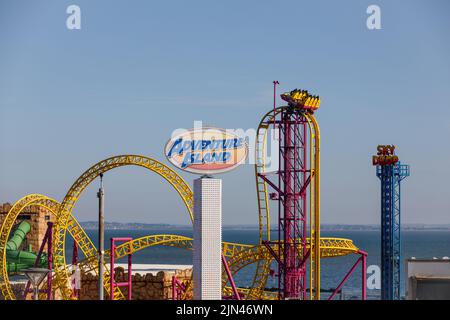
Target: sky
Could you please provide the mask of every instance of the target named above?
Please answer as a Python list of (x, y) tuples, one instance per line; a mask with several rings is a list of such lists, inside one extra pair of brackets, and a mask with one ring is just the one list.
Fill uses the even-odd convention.
[[(450, 4), (447, 0), (421, 1), (350, 0), (346, 1), (139, 1), (73, 0), (43, 1), (0, 0), (0, 202), (13, 202), (30, 193), (40, 193), (61, 201), (72, 184), (87, 168), (103, 159), (120, 154), (143, 154), (167, 163), (162, 149), (174, 129), (192, 127), (195, 120), (222, 128), (256, 128), (262, 116), (272, 108), (272, 80), (279, 80), (281, 92), (303, 87), (321, 96), (322, 104), (316, 114), (321, 130), (321, 184), (322, 224), (378, 224), (380, 220), (380, 184), (370, 160), (378, 144), (395, 144), (401, 161), (410, 165), (412, 174), (402, 184), (402, 223), (450, 224), (450, 104), (448, 100), (450, 89)], [(112, 170), (105, 175), (106, 221), (191, 224), (184, 206), (174, 190), (157, 175), (141, 168), (128, 167)], [(253, 165), (245, 165), (220, 176), (223, 180), (223, 222), (228, 225), (257, 223), (257, 207)], [(74, 215), (79, 221), (97, 220), (97, 180), (85, 190), (75, 208)], [(81, 8), (81, 30), (70, 30), (66, 27), (67, 7), (74, 4)], [(374, 4), (381, 8), (381, 30), (370, 30), (366, 27), (367, 7)], [(178, 171), (190, 185), (196, 175)]]

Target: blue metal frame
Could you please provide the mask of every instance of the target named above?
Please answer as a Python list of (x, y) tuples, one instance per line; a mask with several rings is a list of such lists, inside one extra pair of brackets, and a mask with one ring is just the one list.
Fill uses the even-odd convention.
[(401, 297), (401, 262), (402, 258), (401, 249), (401, 181), (410, 175), (410, 170), (409, 165), (403, 165), (399, 162), (394, 165), (385, 165), (376, 167), (376, 172), (377, 176), (381, 181), (381, 300), (399, 300)]

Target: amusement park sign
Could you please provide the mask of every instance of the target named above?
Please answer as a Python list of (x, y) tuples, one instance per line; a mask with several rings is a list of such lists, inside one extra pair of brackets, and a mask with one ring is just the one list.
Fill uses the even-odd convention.
[(395, 146), (393, 145), (378, 145), (377, 148), (377, 155), (372, 156), (372, 164), (375, 166), (382, 165), (380, 166), (387, 165), (395, 165), (399, 160), (398, 156), (395, 155)]
[(172, 164), (181, 169), (190, 172), (198, 174), (210, 174), (226, 172), (232, 170), (241, 164), (246, 160), (248, 153), (248, 146), (246, 141), (240, 137), (223, 129), (209, 127), (205, 128), (187, 130), (171, 138), (167, 143), (165, 147), (165, 154), (167, 158)]

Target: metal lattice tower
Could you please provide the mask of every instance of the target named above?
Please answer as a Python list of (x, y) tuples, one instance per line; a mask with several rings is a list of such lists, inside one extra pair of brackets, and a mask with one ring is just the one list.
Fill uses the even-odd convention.
[[(284, 197), (279, 197), (279, 206), (283, 208), (279, 212), (279, 239), (283, 239), (283, 244), (279, 241), (279, 245), (283, 252), (283, 260), (284, 268), (280, 268), (283, 286), (284, 298), (306, 298), (306, 262), (303, 256), (306, 254), (306, 221), (307, 217), (306, 208), (306, 192), (304, 192), (308, 183), (308, 169), (306, 168), (307, 150), (306, 142), (307, 122), (300, 111), (293, 109), (282, 112), (280, 126), (279, 125), (281, 139), (280, 143), (279, 172), (280, 185), (283, 189), (283, 193)], [(301, 244), (302, 252), (300, 255), (296, 252), (297, 244)]]
[(410, 170), (409, 165), (405, 165), (398, 162), (396, 164), (380, 165), (376, 166), (376, 175), (381, 181), (381, 300), (399, 300), (401, 297), (400, 287), (401, 281), (401, 263), (402, 259), (401, 248), (401, 181), (410, 175)]
[[(271, 194), (272, 200), (278, 200), (278, 241), (271, 243), (278, 246), (279, 255), (276, 257), (278, 261), (279, 291), (283, 299), (306, 299), (307, 284), (307, 262), (309, 255), (307, 248), (307, 234), (308, 202), (306, 190), (310, 182), (310, 172), (307, 161), (309, 154), (309, 145), (307, 145), (308, 122), (304, 115), (304, 110), (289, 107), (284, 109), (279, 113), (274, 121), (278, 132), (279, 142), (279, 168), (270, 184), (276, 192)], [(263, 176), (266, 181), (270, 181), (267, 176)]]

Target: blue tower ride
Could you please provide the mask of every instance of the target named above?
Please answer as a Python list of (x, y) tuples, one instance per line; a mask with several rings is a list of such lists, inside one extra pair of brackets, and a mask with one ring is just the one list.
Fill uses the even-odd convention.
[[(401, 248), (401, 181), (410, 175), (410, 170), (409, 165), (401, 164), (396, 156), (392, 154), (381, 156), (382, 160), (377, 163), (376, 172), (377, 177), (381, 180), (381, 300), (399, 300), (401, 297), (401, 263), (402, 259)], [(394, 158), (393, 162), (388, 160), (389, 157)]]

